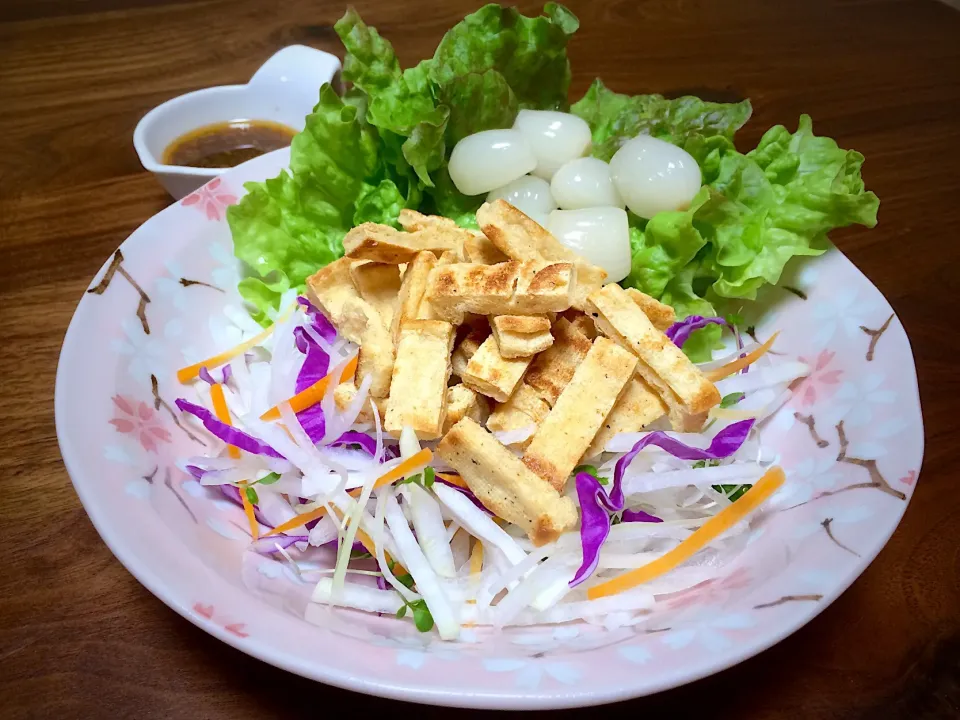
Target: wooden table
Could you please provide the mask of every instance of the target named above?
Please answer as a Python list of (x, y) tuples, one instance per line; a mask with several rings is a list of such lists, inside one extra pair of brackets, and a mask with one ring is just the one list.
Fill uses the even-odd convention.
[[(0, 574), (0, 715), (6, 718), (291, 718), (347, 702), (359, 718), (404, 709), (424, 717), (450, 717), (447, 710), (413, 708), (320, 686), (251, 659), (203, 633), (156, 600), (123, 569), (97, 537), (70, 485), (55, 442), (52, 400), (58, 349), (75, 304), (100, 264), (127, 235), (171, 201), (139, 164), (130, 141), (135, 123), (147, 110), (174, 95), (205, 86), (243, 82), (273, 50), (300, 42), (340, 52), (332, 26), (343, 10), (341, 3), (312, 0), (5, 0), (0, 7), (0, 383), (0, 526), (5, 547)], [(915, 718), (960, 716), (960, 418), (958, 403), (960, 224), (960, 13), (937, 3), (888, 0), (711, 2), (600, 0), (572, 3), (583, 24), (571, 47), (575, 97), (598, 75), (620, 92), (693, 92), (716, 98), (752, 98), (756, 114), (739, 141), (751, 146), (765, 128), (809, 112), (820, 132), (866, 154), (866, 180), (882, 199), (879, 228), (838, 233), (835, 241), (889, 298), (910, 334), (918, 366), (927, 433), (926, 458), (919, 486), (899, 529), (879, 558), (843, 596), (808, 626), (756, 659), (690, 686), (611, 708), (611, 717), (654, 717), (683, 710), (720, 718)], [(443, 32), (479, 3), (473, 0), (439, 1), (358, 1), (359, 12), (393, 41), (405, 65), (431, 54)]]

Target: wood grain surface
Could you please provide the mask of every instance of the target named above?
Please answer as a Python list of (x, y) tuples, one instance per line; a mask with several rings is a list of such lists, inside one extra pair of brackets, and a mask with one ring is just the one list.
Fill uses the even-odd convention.
[[(340, 52), (332, 26), (344, 9), (340, 2), (307, 0), (5, 0), (0, 5), (0, 530), (4, 550), (0, 564), (0, 718), (286, 718), (318, 716), (340, 706), (363, 718), (398, 710), (424, 717), (449, 717), (449, 712), (366, 698), (303, 680), (243, 655), (197, 629), (154, 598), (123, 569), (99, 539), (73, 492), (58, 452), (53, 419), (54, 377), (59, 348), (73, 309), (98, 267), (128, 234), (171, 201), (139, 164), (130, 137), (143, 113), (172, 96), (204, 86), (244, 82), (272, 51), (294, 42)], [(866, 154), (865, 180), (882, 199), (879, 228), (838, 233), (834, 240), (888, 297), (909, 333), (918, 365), (927, 443), (921, 479), (903, 522), (880, 557), (841, 598), (798, 633), (751, 661), (690, 686), (601, 710), (573, 711), (556, 716), (654, 717), (686, 714), (719, 718), (960, 718), (960, 438), (957, 300), (960, 288), (960, 13), (940, 3), (890, 0), (737, 0), (597, 0), (569, 3), (582, 21), (570, 51), (577, 97), (597, 75), (619, 92), (696, 93), (716, 99), (751, 98), (756, 113), (738, 141), (750, 147), (765, 128), (780, 121), (792, 127), (801, 111), (812, 114), (818, 131)], [(476, 0), (357, 1), (359, 12), (393, 42), (406, 65), (430, 54), (445, 30), (480, 2)]]

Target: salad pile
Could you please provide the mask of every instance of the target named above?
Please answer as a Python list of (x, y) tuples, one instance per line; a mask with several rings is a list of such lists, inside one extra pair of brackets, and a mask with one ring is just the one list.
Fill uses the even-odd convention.
[[(476, 227), (475, 211), (487, 197), (462, 195), (450, 179), (449, 158), (458, 141), (480, 131), (513, 127), (520, 110), (567, 110), (586, 121), (592, 133), (591, 156), (609, 162), (626, 141), (644, 134), (682, 148), (698, 162), (704, 186), (685, 210), (662, 212), (645, 220), (629, 212), (630, 271), (623, 282), (673, 306), (679, 315), (713, 316), (733, 302), (753, 298), (763, 285), (777, 282), (789, 258), (823, 253), (830, 230), (852, 224), (875, 225), (879, 199), (865, 190), (860, 171), (864, 156), (813, 134), (810, 118), (802, 115), (795, 133), (780, 125), (767, 130), (756, 149), (741, 154), (733, 144), (734, 134), (751, 116), (751, 103), (711, 103), (687, 96), (669, 100), (657, 94), (630, 96), (614, 92), (598, 80), (571, 106), (567, 97), (571, 76), (566, 46), (580, 23), (563, 6), (549, 2), (540, 17), (525, 17), (516, 10), (490, 4), (467, 17), (445, 34), (433, 57), (403, 71), (389, 42), (350, 9), (335, 27), (345, 47), (343, 77), (352, 87), (341, 97), (327, 84), (303, 131), (292, 142), (290, 172), (248, 187), (249, 194), (228, 213), (236, 254), (252, 271), (239, 288), (263, 323), (289, 288), (302, 289), (307, 275), (341, 255), (345, 232), (365, 221), (394, 224), (403, 207), (452, 218), (464, 227)], [(719, 338), (719, 329), (713, 326), (694, 334), (686, 349), (693, 358), (706, 360)]]
[(852, 223), (875, 224), (878, 200), (862, 188), (860, 155), (814, 135), (804, 115), (795, 134), (776, 126), (746, 155), (734, 149), (733, 135), (749, 118), (751, 105), (616, 94), (596, 81), (583, 98), (568, 106), (570, 71), (565, 46), (579, 23), (568, 10), (550, 2), (536, 19), (490, 4), (448, 31), (433, 57), (402, 71), (390, 45), (351, 10), (335, 26), (346, 47), (343, 96), (328, 85), (291, 149), (290, 171), (258, 184), (228, 214), (236, 254), (250, 269), (239, 287), (262, 331), (177, 373), (187, 393), (177, 408), (214, 438), (210, 453), (181, 459), (182, 470), (233, 501), (246, 517), (253, 552), (276, 557), (312, 590), (305, 617), (318, 622), (330, 605), (393, 615), (452, 640), (467, 626), (504, 626), (584, 620), (609, 626), (641, 622), (658, 600), (711, 578), (735, 561), (748, 541), (751, 515), (785, 482), (774, 451), (763, 443), (764, 428), (810, 369), (804, 362), (769, 352), (777, 336), (745, 342), (733, 318), (716, 312), (776, 281), (790, 257), (824, 252), (828, 230)]

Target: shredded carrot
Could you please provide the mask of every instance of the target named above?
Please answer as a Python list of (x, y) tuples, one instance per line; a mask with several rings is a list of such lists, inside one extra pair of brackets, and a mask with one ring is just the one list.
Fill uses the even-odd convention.
[[(373, 487), (377, 489), (394, 482), (409, 474), (414, 474), (425, 467), (432, 459), (433, 455), (431, 450), (425, 448), (386, 472), (376, 480)], [(263, 535), (268, 536), (289, 531), (306, 523), (319, 518), (326, 514), (326, 507), (320, 507), (309, 512), (302, 514), (283, 523)], [(348, 492), (353, 497), (359, 497), (362, 488), (356, 488)]]
[(257, 540), (259, 536), (259, 526), (255, 516), (254, 508), (247, 496), (246, 491), (246, 487), (243, 486), (239, 488), (242, 505), (249, 524), (251, 535), (253, 540)]
[(760, 346), (744, 356), (722, 366), (705, 372), (704, 374), (707, 379), (712, 382), (716, 382), (725, 378), (749, 366), (769, 351), (779, 334), (779, 332), (775, 332), (769, 339)]
[[(273, 407), (261, 415), (260, 419), (264, 421), (276, 420), (280, 418), (279, 407), (288, 402), (294, 412), (299, 412), (313, 406), (321, 401), (331, 380), (332, 373), (325, 376), (299, 393)], [(344, 366), (339, 382), (343, 382), (352, 378), (357, 370), (358, 360), (356, 355)]]
[(483, 559), (483, 546), (480, 540), (475, 539), (471, 553), (470, 560), (470, 575), (479, 575), (482, 569)]
[(447, 473), (436, 473), (436, 476), (450, 484), (465, 489), (469, 489), (469, 487), (465, 481), (459, 475)]
[(181, 383), (185, 383), (197, 377), (201, 368), (205, 367), (209, 370), (224, 364), (249, 349), (261, 343), (272, 334), (277, 324), (287, 318), (296, 305), (292, 305), (284, 311), (277, 321), (253, 337), (229, 349), (208, 358), (200, 362), (182, 368), (177, 371), (177, 378)]
[(591, 588), (587, 592), (588, 599), (593, 600), (617, 594), (649, 581), (675, 568), (687, 560), (717, 537), (728, 530), (767, 500), (784, 483), (785, 475), (781, 468), (773, 467), (764, 474), (757, 483), (736, 501), (705, 522), (702, 526), (674, 548), (659, 558), (641, 567), (622, 574)]
[[(210, 389), (212, 402), (215, 413), (218, 419), (226, 425), (232, 425), (231, 418), (226, 402), (223, 390), (222, 385), (218, 384), (213, 384)], [(240, 458), (240, 449), (232, 445), (228, 445), (227, 449), (230, 457), (236, 459)]]

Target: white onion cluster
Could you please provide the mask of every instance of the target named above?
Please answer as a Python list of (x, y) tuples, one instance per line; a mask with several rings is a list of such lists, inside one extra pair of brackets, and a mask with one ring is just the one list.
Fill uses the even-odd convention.
[(681, 148), (649, 136), (639, 136), (626, 142), (608, 163), (588, 156), (592, 134), (586, 122), (573, 114), (554, 111), (521, 110), (512, 129), (483, 131), (462, 139), (452, 151), (448, 171), (457, 189), (467, 195), (487, 194), (487, 200), (505, 199), (549, 230), (563, 244), (608, 271), (608, 283), (623, 280), (630, 272), (629, 228), (625, 208), (645, 219), (659, 212), (686, 208), (701, 186), (701, 174), (696, 160)]

